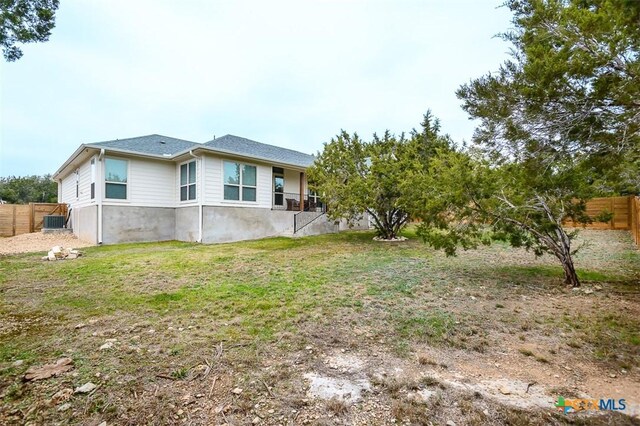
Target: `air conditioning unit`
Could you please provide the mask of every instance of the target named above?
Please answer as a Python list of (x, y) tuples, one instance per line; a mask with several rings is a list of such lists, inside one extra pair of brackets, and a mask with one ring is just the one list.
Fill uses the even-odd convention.
[(64, 228), (65, 221), (65, 217), (61, 215), (45, 215), (44, 218), (43, 223), (43, 227), (46, 229), (59, 229)]

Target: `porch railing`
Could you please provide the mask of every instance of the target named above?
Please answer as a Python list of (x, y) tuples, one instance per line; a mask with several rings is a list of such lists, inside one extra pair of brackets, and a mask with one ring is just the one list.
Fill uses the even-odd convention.
[(300, 194), (298, 193), (272, 192), (272, 209), (275, 210), (300, 211), (306, 211), (323, 213), (326, 212), (326, 205), (317, 196), (306, 194), (303, 195), (303, 201), (301, 209)]

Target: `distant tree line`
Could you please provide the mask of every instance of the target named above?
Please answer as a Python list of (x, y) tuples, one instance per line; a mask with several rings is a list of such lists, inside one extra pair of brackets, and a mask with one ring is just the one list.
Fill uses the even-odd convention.
[(26, 204), (32, 202), (47, 202), (53, 203), (57, 202), (57, 184), (51, 178), (50, 173), (42, 176), (35, 175), (22, 177), (16, 176), (0, 177), (0, 200), (6, 203), (13, 204)]

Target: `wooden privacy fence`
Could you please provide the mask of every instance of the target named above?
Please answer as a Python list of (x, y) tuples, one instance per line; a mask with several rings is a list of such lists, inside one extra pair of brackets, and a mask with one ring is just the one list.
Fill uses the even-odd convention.
[(31, 203), (27, 205), (0, 204), (0, 237), (9, 237), (21, 234), (40, 231), (43, 226), (44, 216), (49, 215), (61, 215), (66, 217), (68, 212), (66, 204), (50, 203)]
[(631, 211), (631, 232), (635, 241), (636, 245), (640, 246), (640, 197), (631, 197), (630, 207)]
[(595, 229), (630, 230), (637, 245), (640, 245), (640, 197), (632, 196), (624, 196), (622, 197), (608, 197), (596, 198), (589, 200), (586, 204), (586, 213), (593, 218), (604, 212), (608, 212), (612, 214), (611, 220), (607, 222), (594, 222), (586, 225), (573, 223), (571, 220), (567, 221), (565, 225), (571, 227), (585, 227), (589, 229)]

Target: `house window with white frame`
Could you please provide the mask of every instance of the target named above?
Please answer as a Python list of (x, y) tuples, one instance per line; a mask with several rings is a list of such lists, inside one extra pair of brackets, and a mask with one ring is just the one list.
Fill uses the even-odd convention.
[(90, 197), (92, 200), (95, 199), (95, 187), (96, 173), (96, 169), (95, 158), (92, 158), (90, 162), (90, 171), (91, 175), (90, 190)]
[(128, 167), (128, 160), (117, 159), (113, 158), (105, 158), (105, 198), (112, 199), (120, 199), (127, 200)]
[(180, 165), (180, 200), (182, 201), (195, 200), (196, 198), (196, 160)]
[(230, 161), (224, 161), (223, 165), (224, 181), (224, 200), (248, 201), (255, 202), (257, 190), (257, 170), (256, 166), (249, 165)]
[(80, 176), (79, 169), (76, 169), (75, 172), (76, 197), (76, 199), (79, 199), (79, 188)]

